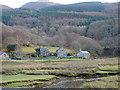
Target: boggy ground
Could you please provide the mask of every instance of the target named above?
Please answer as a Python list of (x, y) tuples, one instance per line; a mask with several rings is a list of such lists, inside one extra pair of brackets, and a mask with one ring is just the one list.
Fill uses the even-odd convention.
[(87, 82), (83, 84), (84, 88), (115, 88), (119, 90), (120, 89), (119, 86), (119, 82), (120, 82), (118, 78), (120, 77), (116, 75), (117, 76), (110, 76), (104, 79), (97, 81)]
[[(42, 60), (19, 60), (21, 61), (16, 60), (6, 61), (2, 61), (2, 69), (1, 74), (2, 72), (3, 76), (4, 79), (7, 74), (9, 77), (14, 77), (15, 74), (16, 78), (19, 78), (19, 75), (23, 74), (24, 76), (27, 75), (31, 75), (36, 77), (36, 75), (39, 76), (44, 75), (48, 75), (49, 78), (49, 75), (53, 75), (54, 77), (58, 76), (75, 77), (81, 76), (82, 77), (91, 77), (96, 76), (94, 77), (101, 75), (105, 76), (110, 75), (114, 75), (119, 74), (118, 65), (118, 58), (99, 59), (81, 59), (75, 58), (77, 59), (64, 59)], [(10, 87), (15, 86), (13, 87), (17, 87), (18, 83), (19, 82), (15, 82), (14, 85), (11, 86), (9, 83), (5, 85), (2, 86), (6, 87)], [(30, 81), (29, 83), (27, 82), (28, 87), (32, 83), (33, 86), (36, 83), (41, 83), (37, 81), (33, 78), (34, 79), (32, 80), (37, 82), (32, 82)], [(48, 78), (44, 78), (44, 81), (48, 80), (49, 82)], [(20, 84), (24, 86), (23, 83), (24, 82), (22, 82), (18, 84)], [(2, 83), (6, 82), (5, 81), (3, 78)], [(12, 82), (13, 81), (17, 81), (13, 78)], [(39, 81), (40, 81), (41, 78), (38, 78)], [(51, 76), (50, 79), (52, 79)], [(39, 86), (42, 87), (42, 85)]]

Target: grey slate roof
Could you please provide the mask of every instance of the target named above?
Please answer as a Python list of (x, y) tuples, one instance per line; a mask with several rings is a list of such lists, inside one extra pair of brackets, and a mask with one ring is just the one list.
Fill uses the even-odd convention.
[(40, 51), (43, 52), (47, 52), (45, 51), (49, 52), (49, 50), (45, 48), (41, 48)]

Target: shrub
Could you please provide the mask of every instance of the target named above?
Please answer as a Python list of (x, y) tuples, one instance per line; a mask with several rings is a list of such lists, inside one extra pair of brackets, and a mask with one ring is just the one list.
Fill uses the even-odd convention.
[(35, 54), (31, 54), (32, 57), (36, 57), (36, 55)]
[(15, 51), (16, 47), (17, 49), (17, 44), (13, 44), (15, 45), (9, 45), (7, 46), (7, 50), (8, 52), (13, 51)]
[(28, 47), (32, 47), (32, 45), (25, 45)]
[(57, 56), (57, 53), (54, 53), (54, 56)]
[(71, 53), (68, 53), (67, 56), (72, 56)]

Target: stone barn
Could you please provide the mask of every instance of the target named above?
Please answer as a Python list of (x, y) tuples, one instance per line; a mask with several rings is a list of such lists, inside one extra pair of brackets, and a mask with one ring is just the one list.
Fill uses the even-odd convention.
[(40, 55), (43, 56), (49, 56), (49, 50), (45, 48), (40, 48)]
[(0, 60), (9, 60), (9, 55), (4, 52), (0, 52)]
[(68, 57), (67, 56), (67, 51), (62, 47), (63, 48), (59, 48), (57, 51), (56, 49), (57, 57), (62, 58)]
[(87, 51), (81, 51), (81, 49), (77, 55), (78, 58), (89, 59), (90, 57), (90, 53)]

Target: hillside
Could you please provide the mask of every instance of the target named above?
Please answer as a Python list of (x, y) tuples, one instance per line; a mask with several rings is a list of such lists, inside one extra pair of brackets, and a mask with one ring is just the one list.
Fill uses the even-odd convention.
[(51, 2), (30, 2), (28, 3), (24, 4), (26, 5), (21, 6), (21, 8), (27, 8), (36, 9), (36, 10), (50, 6), (52, 6), (57, 5), (55, 3)]
[(43, 8), (43, 10), (48, 11), (73, 11), (82, 12), (86, 11), (95, 12), (93, 11), (98, 12), (102, 12), (100, 11), (104, 10), (105, 7), (104, 7), (103, 3), (99, 2), (81, 2), (83, 3), (79, 3), (64, 5), (60, 5), (54, 6)]
[(117, 16), (118, 12), (117, 13), (118, 9), (118, 3), (108, 3), (94, 2), (84, 2), (80, 3), (76, 3), (74, 4), (62, 5), (52, 6), (40, 9), (43, 11), (64, 11), (71, 12), (69, 11), (78, 12), (90, 12), (88, 13), (93, 12), (102, 12), (108, 14), (112, 16), (112, 15)]
[(103, 12), (107, 13), (111, 15), (117, 16), (118, 14), (118, 3), (104, 3), (105, 8)]
[[(3, 10), (2, 13), (2, 18), (1, 22), (3, 23), (3, 31), (2, 35), (4, 36), (3, 41), (4, 45), (3, 46), (5, 49), (8, 44), (18, 44), (22, 46), (24, 43), (28, 43), (39, 46), (56, 47), (64, 47), (69, 49), (73, 49), (76, 52), (78, 52), (80, 48), (84, 50), (90, 51), (91, 53), (101, 55), (103, 51), (104, 48), (114, 48), (118, 47), (118, 38), (117, 38), (119, 35), (117, 27), (118, 27), (118, 22), (117, 24), (118, 19), (116, 16), (116, 12), (118, 11), (110, 12), (108, 11), (112, 10), (116, 10), (116, 4), (112, 3), (113, 4), (105, 4), (98, 2), (87, 2), (85, 3), (81, 3), (66, 5), (60, 5), (48, 7), (38, 10), (27, 8), (22, 8), (10, 10), (9, 11)], [(110, 7), (113, 9), (108, 9), (109, 5), (113, 5)], [(50, 9), (54, 7), (61, 7), (59, 8)], [(71, 7), (73, 11), (70, 11), (69, 7)], [(96, 7), (94, 10), (93, 6)], [(76, 11), (78, 10), (83, 10), (81, 11)], [(97, 5), (98, 6), (100, 7), (98, 9)], [(90, 6), (93, 5), (92, 7)], [(62, 7), (62, 12), (61, 10)]]
[(3, 9), (1, 10), (6, 10), (13, 9), (11, 7), (4, 5), (0, 5), (0, 10)]

